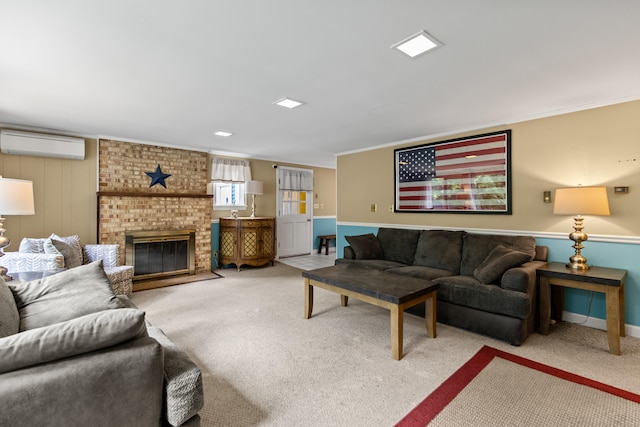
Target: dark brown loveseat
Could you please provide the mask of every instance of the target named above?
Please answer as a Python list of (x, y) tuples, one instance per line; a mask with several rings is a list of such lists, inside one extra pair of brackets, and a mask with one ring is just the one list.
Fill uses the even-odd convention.
[[(438, 292), (437, 321), (506, 341), (519, 346), (536, 327), (537, 299), (536, 268), (546, 263), (548, 249), (543, 246), (536, 246), (534, 237), (528, 236), (486, 235), (462, 231), (379, 228), (377, 236), (371, 234), (345, 237), (350, 245), (344, 248), (344, 258), (336, 259), (336, 264), (353, 264), (368, 268), (378, 269), (397, 274), (400, 281), (403, 275), (431, 280), (440, 285)], [(407, 312), (424, 316), (424, 305), (419, 305)]]

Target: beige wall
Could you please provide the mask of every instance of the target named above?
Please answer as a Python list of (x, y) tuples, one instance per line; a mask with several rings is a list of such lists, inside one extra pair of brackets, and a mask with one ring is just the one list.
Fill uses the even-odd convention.
[(35, 216), (9, 216), (5, 222), (6, 235), (13, 241), (6, 251), (17, 251), (20, 241), (24, 237), (47, 237), (53, 233), (63, 236), (77, 234), (83, 244), (96, 242), (97, 228), (96, 202), (97, 176), (96, 172), (97, 140), (87, 139), (85, 143), (85, 160), (73, 160), (0, 154), (0, 176), (32, 180), (34, 189)]
[[(314, 174), (314, 204), (322, 205), (323, 209), (314, 209), (314, 216), (336, 216), (336, 170), (334, 169), (316, 167), (276, 162), (280, 166), (286, 166), (313, 170)], [(256, 197), (256, 216), (276, 216), (276, 169), (273, 168), (274, 161), (256, 160), (250, 160), (252, 179), (264, 182), (264, 194)], [(213, 216), (215, 218), (226, 217), (230, 215), (230, 210), (215, 210)], [(239, 216), (248, 216), (251, 214), (250, 201), (248, 199), (249, 209), (239, 211)], [(210, 160), (215, 156), (210, 155)]]
[[(569, 218), (552, 214), (553, 204), (545, 204), (542, 200), (543, 191), (565, 186), (590, 185), (607, 185), (611, 213), (611, 217), (589, 217), (585, 224), (585, 230), (590, 234), (640, 236), (640, 222), (638, 216), (640, 207), (640, 100), (610, 106), (496, 127), (430, 140), (420, 141), (341, 156), (337, 158), (338, 221), (380, 224), (400, 224), (433, 227), (453, 227), (551, 232), (568, 232), (574, 222)], [(394, 203), (394, 148), (409, 146), (512, 128), (512, 215), (417, 213), (390, 213), (387, 208)], [(613, 186), (629, 186), (631, 191), (627, 195), (613, 194)], [(376, 213), (369, 212), (371, 203), (379, 205)]]
[[(85, 160), (73, 160), (0, 154), (0, 175), (7, 177), (32, 180), (34, 184), (34, 199), (36, 215), (30, 216), (7, 216), (5, 223), (5, 235), (13, 241), (6, 251), (17, 251), (20, 240), (24, 237), (46, 237), (54, 232), (59, 235), (79, 234), (82, 244), (97, 243), (97, 139), (85, 139)], [(336, 169), (310, 167), (299, 165), (278, 163), (284, 166), (306, 168), (314, 170), (315, 203), (324, 205), (324, 209), (315, 209), (315, 216), (336, 216)], [(257, 215), (274, 216), (276, 211), (276, 170), (272, 168), (274, 161), (250, 160), (254, 179), (264, 181), (265, 194), (256, 198)], [(230, 215), (230, 211), (214, 211), (212, 219)], [(250, 209), (239, 213), (246, 216), (250, 215)]]
[[(394, 197), (393, 154), (393, 147), (340, 156), (337, 161), (338, 170), (313, 167), (317, 198), (313, 203), (324, 204), (324, 210), (315, 210), (315, 216), (337, 216), (340, 222), (355, 222), (538, 231), (566, 232), (572, 223), (571, 219), (552, 215), (552, 204), (542, 203), (542, 191), (570, 185), (607, 185), (612, 217), (589, 217), (585, 230), (590, 234), (640, 236), (640, 223), (638, 219), (640, 200), (640, 100), (616, 105), (470, 132), (459, 136), (512, 128), (512, 163), (513, 215), (430, 214), (389, 213), (387, 209)], [(60, 235), (78, 234), (83, 243), (94, 243), (96, 239), (96, 175), (97, 141), (87, 138), (85, 161), (22, 156), (0, 155), (0, 174), (9, 178), (28, 179), (34, 181), (35, 216), (7, 217), (5, 222), (6, 236), (13, 240), (7, 251), (16, 251), (22, 237), (45, 237), (54, 232)], [(272, 161), (251, 160), (254, 179), (265, 181), (265, 194), (256, 198), (257, 214), (275, 216), (275, 172)], [(612, 192), (612, 186), (630, 186), (629, 194), (615, 196)], [(229, 216), (229, 211), (215, 211), (213, 217)], [(371, 202), (379, 205), (376, 213), (368, 212)], [(281, 164), (286, 166), (305, 167), (301, 165)], [(401, 146), (419, 145), (415, 142)], [(250, 215), (249, 210), (240, 215)]]

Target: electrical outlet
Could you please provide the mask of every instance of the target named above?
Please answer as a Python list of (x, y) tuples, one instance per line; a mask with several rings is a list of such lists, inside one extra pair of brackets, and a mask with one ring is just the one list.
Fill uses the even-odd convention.
[(391, 213), (395, 212), (394, 211), (394, 205), (389, 205), (388, 210)]
[(377, 205), (375, 204), (371, 204), (370, 207), (370, 211), (372, 212), (376, 212), (377, 210)]

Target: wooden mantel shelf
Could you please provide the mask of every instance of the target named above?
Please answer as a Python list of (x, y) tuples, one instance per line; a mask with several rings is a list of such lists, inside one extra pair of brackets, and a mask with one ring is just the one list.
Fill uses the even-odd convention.
[(177, 198), (212, 198), (213, 196), (208, 194), (194, 193), (166, 193), (154, 192), (112, 191), (100, 191), (96, 193), (99, 197), (103, 196), (110, 197), (154, 197)]

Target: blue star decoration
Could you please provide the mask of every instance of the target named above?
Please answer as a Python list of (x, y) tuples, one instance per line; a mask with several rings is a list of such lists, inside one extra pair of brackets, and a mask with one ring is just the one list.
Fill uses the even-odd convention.
[(151, 179), (150, 188), (157, 184), (161, 184), (164, 188), (168, 188), (166, 186), (165, 179), (171, 176), (171, 174), (167, 174), (163, 173), (159, 164), (158, 164), (155, 172), (145, 172)]

